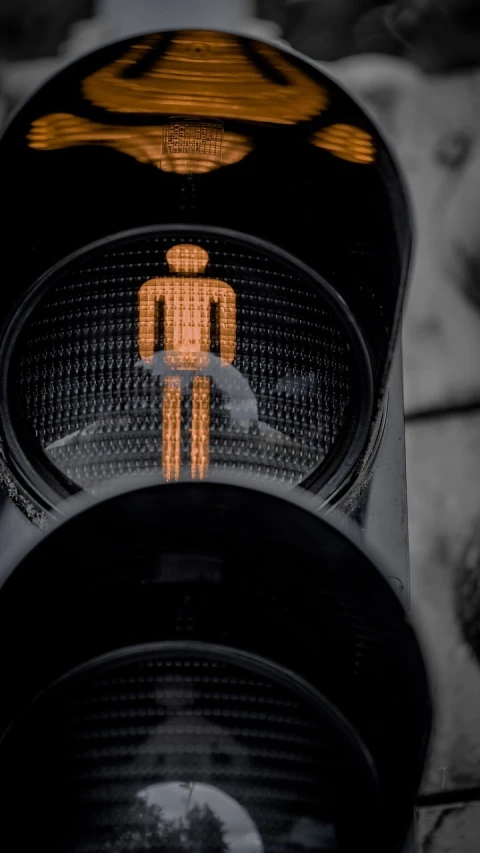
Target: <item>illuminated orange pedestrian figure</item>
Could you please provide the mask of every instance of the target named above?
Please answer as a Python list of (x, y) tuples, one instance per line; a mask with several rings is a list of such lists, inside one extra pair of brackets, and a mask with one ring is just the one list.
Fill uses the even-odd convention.
[(191, 453), (191, 473), (193, 478), (203, 479), (208, 469), (210, 436), (210, 379), (208, 372), (211, 360), (211, 327), (212, 305), (217, 312), (217, 326), (219, 331), (220, 359), (222, 365), (231, 364), (235, 358), (236, 336), (236, 299), (234, 290), (224, 281), (202, 277), (209, 259), (208, 252), (197, 245), (181, 244), (168, 250), (165, 256), (172, 276), (151, 279), (144, 283), (139, 290), (139, 354), (144, 361), (152, 363), (159, 337), (161, 317), (163, 313), (164, 364), (166, 369), (164, 384), (162, 435), (162, 454), (163, 472), (166, 480), (179, 479), (181, 459), (181, 379), (178, 371), (190, 371), (194, 372), (192, 399)]

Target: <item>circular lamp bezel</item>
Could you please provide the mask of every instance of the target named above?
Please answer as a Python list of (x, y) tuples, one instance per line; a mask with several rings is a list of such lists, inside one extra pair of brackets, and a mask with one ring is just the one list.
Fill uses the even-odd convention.
[(340, 498), (351, 483), (363, 456), (368, 455), (367, 446), (374, 420), (374, 378), (371, 358), (362, 332), (348, 305), (331, 284), (309, 267), (279, 247), (255, 237), (227, 229), (191, 224), (153, 225), (121, 232), (96, 241), (73, 253), (44, 273), (17, 304), (11, 313), (4, 328), (0, 350), (0, 363), (3, 367), (0, 378), (1, 398), (0, 404), (1, 440), (3, 447), (4, 464), (20, 495), (40, 511), (50, 513), (59, 502), (82, 489), (62, 473), (37, 445), (28, 426), (23, 422), (15, 404), (15, 378), (12, 374), (12, 358), (18, 338), (32, 313), (58, 277), (70, 266), (118, 243), (123, 245), (143, 237), (167, 237), (171, 235), (187, 240), (193, 236), (223, 239), (270, 256), (297, 275), (306, 279), (309, 285), (316, 288), (325, 304), (332, 313), (344, 335), (350, 351), (353, 376), (351, 395), (348, 408), (355, 413), (351, 426), (344, 424), (335, 445), (324, 461), (310, 472), (298, 485), (318, 495), (323, 502), (333, 502)]

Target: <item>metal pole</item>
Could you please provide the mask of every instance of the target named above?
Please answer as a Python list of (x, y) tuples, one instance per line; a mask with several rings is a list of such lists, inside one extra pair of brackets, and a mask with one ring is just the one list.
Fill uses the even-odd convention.
[(194, 28), (240, 29), (244, 23), (255, 18), (255, 0), (97, 0), (97, 15), (103, 21), (108, 39), (119, 39), (148, 30), (165, 30), (188, 26)]

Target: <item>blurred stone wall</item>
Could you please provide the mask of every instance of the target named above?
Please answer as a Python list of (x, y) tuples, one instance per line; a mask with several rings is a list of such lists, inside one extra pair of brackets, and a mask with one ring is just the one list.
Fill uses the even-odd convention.
[(438, 71), (480, 63), (480, 0), (400, 0), (390, 3), (373, 0), (258, 0), (258, 15), (275, 21), (280, 25), (284, 39), (297, 49), (318, 60), (331, 61), (361, 52), (382, 53), (402, 56), (413, 61), (425, 70)]
[(94, 0), (0, 0), (0, 59), (9, 61), (31, 60), (55, 55), (63, 41), (67, 38), (70, 28), (75, 21), (92, 17), (94, 13)]

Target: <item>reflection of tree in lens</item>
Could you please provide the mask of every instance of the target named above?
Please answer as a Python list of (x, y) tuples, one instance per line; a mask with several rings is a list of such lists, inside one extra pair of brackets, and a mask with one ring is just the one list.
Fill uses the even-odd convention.
[(192, 782), (155, 783), (138, 792), (134, 801), (127, 809), (117, 813), (114, 823), (119, 828), (115, 837), (102, 849), (107, 853), (140, 853), (146, 851), (181, 853), (263, 853), (263, 845), (257, 829), (248, 812), (237, 801), (215, 786)]
[(189, 812), (185, 820), (186, 828), (187, 849), (201, 853), (228, 853), (228, 845), (225, 840), (224, 835), (224, 828), (222, 823), (206, 803), (201, 807), (195, 805)]
[(105, 853), (144, 853), (144, 851), (155, 851), (155, 853), (228, 853), (229, 847), (225, 839), (225, 830), (221, 821), (207, 804), (193, 806), (183, 818), (167, 819), (163, 810), (158, 804), (148, 804), (143, 797), (138, 797), (123, 818), (128, 827), (114, 840), (108, 843), (104, 848)]
[(148, 805), (138, 798), (122, 817), (122, 822), (128, 825), (117, 838), (106, 843), (103, 849), (115, 853), (123, 853), (127, 851), (131, 853), (137, 853), (154, 850), (160, 853), (181, 849), (179, 842), (179, 832), (173, 821), (166, 821), (159, 806)]

